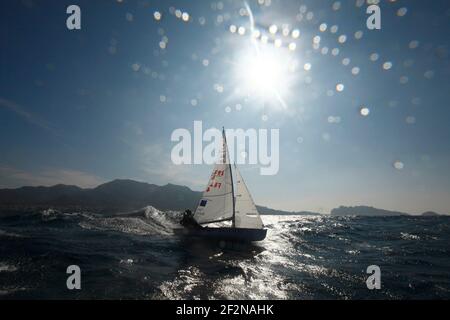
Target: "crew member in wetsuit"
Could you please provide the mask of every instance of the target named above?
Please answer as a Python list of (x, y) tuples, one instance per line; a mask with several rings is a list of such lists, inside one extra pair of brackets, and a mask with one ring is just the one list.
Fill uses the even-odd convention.
[(180, 224), (187, 228), (199, 229), (203, 227), (199, 224), (197, 222), (193, 217), (193, 212), (192, 214), (191, 210), (188, 209), (184, 212), (182, 220), (181, 219)]

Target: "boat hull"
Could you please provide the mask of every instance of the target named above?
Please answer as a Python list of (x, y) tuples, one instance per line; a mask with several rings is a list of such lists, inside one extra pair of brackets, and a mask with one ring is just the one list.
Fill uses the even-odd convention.
[(174, 233), (177, 235), (184, 236), (200, 238), (206, 238), (210, 239), (228, 241), (251, 242), (261, 241), (265, 239), (267, 233), (267, 229), (259, 229), (237, 228), (209, 228), (205, 227), (200, 229), (190, 229), (186, 228), (174, 229)]

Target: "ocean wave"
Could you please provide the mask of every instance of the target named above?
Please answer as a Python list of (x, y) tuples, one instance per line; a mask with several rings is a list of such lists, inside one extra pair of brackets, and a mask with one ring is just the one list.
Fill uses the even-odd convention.
[[(0, 295), (11, 297), (46, 297), (68, 298), (73, 297), (60, 292), (60, 281), (54, 277), (43, 282), (43, 274), (53, 276), (51, 270), (65, 270), (68, 264), (76, 263), (89, 268), (84, 277), (90, 288), (79, 293), (81, 298), (107, 298), (207, 299), (371, 299), (446, 298), (450, 297), (450, 264), (448, 247), (450, 220), (442, 217), (437, 227), (435, 219), (343, 217), (263, 216), (263, 221), (268, 230), (267, 239), (253, 246), (218, 245), (210, 241), (186, 241), (172, 235), (172, 229), (178, 227), (182, 212), (163, 212), (150, 206), (131, 212), (107, 216), (96, 213), (58, 212), (47, 212), (45, 217), (57, 217), (57, 222), (43, 221), (39, 215), (0, 219), (0, 236), (17, 236), (12, 232), (27, 234), (26, 239), (2, 238), (0, 249), (9, 260), (0, 261)], [(367, 278), (366, 269), (371, 264), (381, 265), (383, 282), (390, 284), (376, 293), (367, 290), (365, 282)]]
[(14, 272), (18, 270), (18, 268), (16, 266), (12, 265), (2, 262), (0, 262), (0, 273), (5, 272)]
[(40, 215), (43, 221), (49, 221), (57, 219), (60, 215), (61, 214), (60, 211), (50, 208), (40, 211)]
[(6, 287), (4, 288), (0, 288), (0, 296), (7, 296), (18, 292), (25, 291), (28, 289), (24, 287)]
[(47, 208), (49, 209), (42, 210), (32, 213), (31, 217), (36, 217), (42, 222), (47, 222), (52, 223), (56, 222), (77, 219), (94, 219), (100, 215), (96, 213), (84, 211), (80, 212), (74, 211), (74, 212), (58, 210), (51, 208)]
[(24, 236), (20, 234), (12, 232), (7, 231), (0, 229), (0, 237), (2, 236), (6, 237), (19, 238), (23, 238)]
[(117, 231), (125, 233), (140, 235), (169, 235), (173, 234), (172, 230), (177, 225), (167, 217), (167, 214), (153, 207), (149, 206), (140, 210), (115, 217), (108, 217), (92, 216), (86, 221), (81, 221), (79, 224), (83, 229), (110, 231)]
[(145, 218), (148, 219), (153, 220), (164, 226), (168, 228), (173, 228), (179, 226), (179, 222), (178, 222), (181, 217), (182, 213), (181, 212), (173, 211), (161, 211), (151, 206), (148, 206), (143, 209)]
[(401, 232), (400, 235), (402, 239), (407, 240), (420, 240), (420, 237), (417, 235), (404, 232)]

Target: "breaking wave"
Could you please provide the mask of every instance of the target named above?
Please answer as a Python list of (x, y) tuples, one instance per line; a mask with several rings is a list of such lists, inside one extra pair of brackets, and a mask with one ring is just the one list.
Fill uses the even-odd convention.
[(79, 224), (82, 228), (109, 231), (115, 231), (139, 235), (171, 235), (173, 228), (177, 226), (175, 219), (177, 213), (173, 212), (163, 212), (151, 206), (148, 206), (140, 210), (118, 216), (110, 217), (89, 216), (89, 219), (81, 222)]

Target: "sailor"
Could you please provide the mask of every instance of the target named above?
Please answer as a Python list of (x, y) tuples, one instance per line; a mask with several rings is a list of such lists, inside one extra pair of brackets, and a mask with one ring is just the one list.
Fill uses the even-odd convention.
[(193, 214), (191, 210), (188, 209), (184, 212), (182, 220), (181, 219), (180, 224), (187, 228), (198, 229), (202, 228), (193, 217)]

